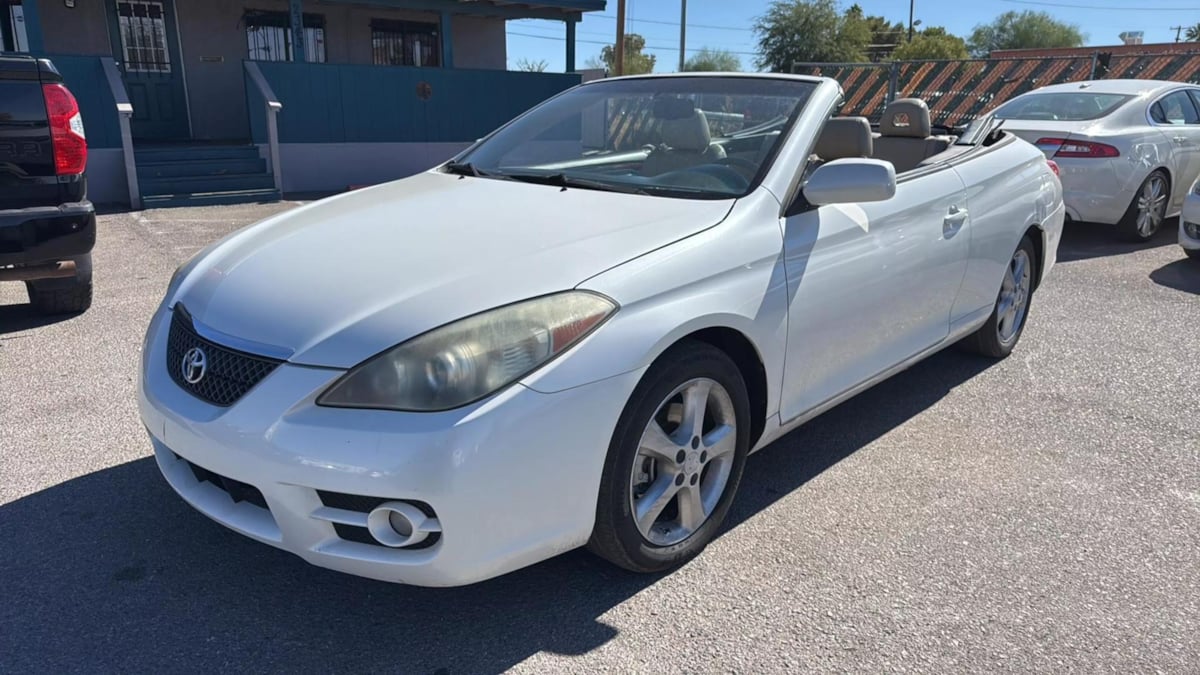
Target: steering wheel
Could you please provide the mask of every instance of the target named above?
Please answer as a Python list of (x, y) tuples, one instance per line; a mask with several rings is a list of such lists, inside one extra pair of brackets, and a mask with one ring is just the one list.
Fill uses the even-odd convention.
[(747, 181), (752, 180), (759, 170), (759, 165), (749, 160), (738, 157), (726, 157), (718, 160), (713, 164), (744, 170), (743, 174)]

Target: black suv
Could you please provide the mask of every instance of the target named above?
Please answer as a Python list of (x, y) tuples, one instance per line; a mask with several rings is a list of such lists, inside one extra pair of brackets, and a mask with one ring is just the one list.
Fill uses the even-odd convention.
[(24, 281), (34, 310), (46, 314), (76, 313), (86, 311), (92, 300), (92, 250), (96, 235), (95, 207), (86, 199), (86, 178), (87, 146), (78, 104), (50, 60), (29, 57), (0, 55), (0, 281)]

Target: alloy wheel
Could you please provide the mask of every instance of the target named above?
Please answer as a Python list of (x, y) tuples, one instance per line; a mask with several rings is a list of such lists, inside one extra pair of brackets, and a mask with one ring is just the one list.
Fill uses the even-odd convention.
[(1137, 199), (1137, 215), (1136, 226), (1139, 233), (1144, 237), (1149, 237), (1158, 231), (1164, 219), (1167, 199), (1167, 184), (1165, 179), (1160, 173), (1154, 173), (1145, 183)]
[(997, 329), (1001, 343), (1009, 343), (1019, 334), (1027, 313), (1032, 282), (1030, 258), (1028, 254), (1023, 248), (1019, 248), (1014, 255), (1003, 279), (997, 314)]
[(662, 401), (643, 432), (630, 477), (630, 506), (638, 530), (647, 541), (657, 546), (671, 546), (687, 539), (703, 525), (716, 508), (726, 489), (734, 463), (737, 441), (735, 409), (730, 395), (722, 385), (710, 378), (696, 378), (683, 383)]

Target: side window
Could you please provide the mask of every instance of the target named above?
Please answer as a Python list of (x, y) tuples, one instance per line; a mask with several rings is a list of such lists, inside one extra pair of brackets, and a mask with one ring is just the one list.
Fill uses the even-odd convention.
[(1189, 125), (1200, 124), (1200, 115), (1197, 111), (1197, 106), (1187, 91), (1179, 91), (1170, 94), (1160, 99), (1151, 106), (1150, 111), (1151, 118), (1156, 124), (1175, 125)]

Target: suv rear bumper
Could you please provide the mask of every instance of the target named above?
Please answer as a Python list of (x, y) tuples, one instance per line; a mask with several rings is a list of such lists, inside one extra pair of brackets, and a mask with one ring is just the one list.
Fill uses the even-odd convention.
[(0, 267), (62, 261), (89, 253), (95, 244), (96, 234), (95, 208), (90, 201), (83, 201), (54, 207), (38, 207), (10, 210), (0, 210)]

